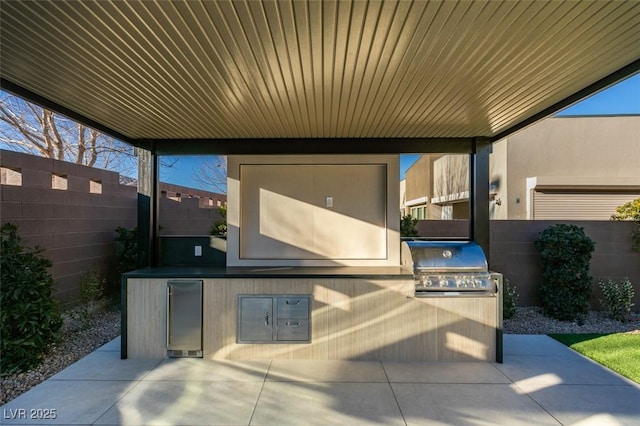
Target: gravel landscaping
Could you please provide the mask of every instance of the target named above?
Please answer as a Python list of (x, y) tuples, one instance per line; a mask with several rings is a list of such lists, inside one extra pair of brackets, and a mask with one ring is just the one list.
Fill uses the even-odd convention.
[(120, 312), (116, 310), (106, 310), (93, 315), (87, 325), (83, 326), (76, 321), (66, 320), (62, 328), (60, 341), (52, 347), (38, 367), (27, 372), (0, 378), (0, 405), (12, 400), (36, 385), (40, 383), (120, 335)]
[[(107, 310), (93, 316), (88, 326), (82, 327), (72, 321), (67, 321), (63, 327), (61, 340), (57, 345), (53, 346), (39, 367), (28, 372), (1, 378), (0, 385), (2, 391), (0, 395), (0, 405), (10, 401), (68, 366), (96, 349), (120, 335), (120, 311)], [(575, 322), (565, 322), (553, 320), (542, 315), (540, 308), (534, 307), (517, 308), (516, 314), (512, 319), (504, 321), (504, 329), (506, 334), (539, 334), (562, 333), (605, 333), (628, 332), (640, 333), (640, 314), (636, 313), (631, 316), (630, 321), (623, 323), (609, 319), (604, 312), (591, 312), (585, 320), (583, 325), (579, 325)]]
[(529, 334), (580, 333), (584, 334), (589, 333), (607, 333), (630, 332), (640, 332), (640, 314), (636, 312), (632, 314), (628, 321), (624, 323), (608, 318), (606, 312), (602, 311), (591, 311), (580, 326), (577, 321), (560, 321), (549, 318), (543, 315), (540, 307), (518, 307), (513, 318), (508, 320), (504, 320), (504, 332), (507, 334)]

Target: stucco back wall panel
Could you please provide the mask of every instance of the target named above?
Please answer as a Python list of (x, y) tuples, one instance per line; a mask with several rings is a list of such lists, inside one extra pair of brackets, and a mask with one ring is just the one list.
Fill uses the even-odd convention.
[[(247, 206), (241, 213), (241, 257), (249, 259), (385, 259), (387, 255), (386, 248), (386, 165), (242, 165), (241, 170), (241, 206)], [(333, 206), (326, 206), (326, 197), (331, 197)]]
[[(229, 170), (228, 189), (229, 193), (227, 265), (232, 266), (386, 266), (399, 264), (399, 212), (397, 208), (399, 197), (399, 157), (394, 155), (297, 156), (230, 156), (228, 160)], [(327, 196), (331, 198), (332, 206), (327, 206)]]

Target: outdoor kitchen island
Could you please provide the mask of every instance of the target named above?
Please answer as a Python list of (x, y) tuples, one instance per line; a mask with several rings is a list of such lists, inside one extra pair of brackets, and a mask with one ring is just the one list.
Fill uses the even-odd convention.
[[(399, 156), (386, 155), (319, 155), (229, 156), (227, 171), (227, 232), (225, 265), (208, 264), (202, 256), (220, 243), (214, 237), (172, 244), (167, 237), (161, 242), (160, 265), (134, 271), (123, 276), (123, 311), (122, 356), (131, 358), (200, 357), (211, 359), (340, 359), (418, 361), (501, 361), (500, 285), (485, 278), (483, 287), (470, 291), (453, 288), (417, 294), (416, 274), (401, 251), (399, 203)], [(198, 265), (189, 265), (189, 257)]]
[[(210, 268), (160, 267), (135, 271), (125, 275), (126, 318), (123, 324), (122, 355), (131, 358), (163, 358), (167, 356), (167, 283), (173, 281), (202, 280), (202, 357), (210, 359), (337, 359), (423, 361), (495, 361), (498, 317), (496, 294), (414, 297), (415, 288), (413, 275), (410, 270), (397, 267)], [(245, 296), (266, 297), (309, 298), (309, 339), (299, 342), (239, 343), (239, 300)], [(274, 318), (275, 327), (288, 327)], [(260, 322), (259, 327), (270, 327), (269, 321)]]

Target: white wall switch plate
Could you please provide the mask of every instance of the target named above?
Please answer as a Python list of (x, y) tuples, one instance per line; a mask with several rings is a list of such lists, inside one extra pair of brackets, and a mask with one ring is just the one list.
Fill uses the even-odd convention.
[(202, 246), (195, 246), (194, 255), (197, 256), (202, 256)]
[(327, 196), (325, 200), (325, 206), (328, 207), (333, 207), (333, 197)]

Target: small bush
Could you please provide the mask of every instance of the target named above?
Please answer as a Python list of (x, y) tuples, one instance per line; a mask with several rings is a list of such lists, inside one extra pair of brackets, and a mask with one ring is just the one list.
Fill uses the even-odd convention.
[(589, 272), (591, 256), (595, 245), (593, 241), (584, 234), (583, 228), (566, 224), (557, 224), (544, 230), (534, 244), (540, 253), (542, 267), (541, 300), (543, 311), (547, 316), (560, 320), (581, 320), (588, 314), (592, 279)]
[(607, 311), (610, 318), (623, 322), (627, 320), (631, 312), (631, 308), (634, 304), (632, 302), (634, 295), (634, 291), (633, 286), (629, 279), (625, 279), (619, 282), (615, 282), (609, 279), (607, 282), (599, 281), (599, 285), (603, 298), (601, 299), (601, 303)]
[(416, 227), (417, 225), (418, 219), (415, 219), (408, 215), (402, 216), (400, 226), (401, 237), (418, 237), (418, 232)]
[(138, 261), (138, 235), (137, 228), (130, 230), (123, 227), (119, 227), (115, 230), (118, 235), (115, 239), (117, 246), (116, 250), (117, 268), (118, 275), (137, 269)]
[(219, 207), (218, 212), (221, 220), (216, 221), (210, 230), (210, 234), (216, 236), (225, 236), (226, 238), (227, 232), (227, 206), (226, 204)]
[(518, 294), (515, 286), (511, 286), (511, 285), (508, 279), (505, 279), (503, 289), (503, 319), (511, 319), (515, 315), (518, 296)]
[(24, 247), (17, 226), (7, 222), (0, 229), (1, 237), (0, 276), (1, 283), (0, 290), (0, 321), (1, 325), (0, 350), (2, 356), (0, 364), (0, 373), (4, 375), (27, 370), (37, 365), (49, 346), (57, 337), (62, 321), (56, 302), (51, 297), (54, 281), (47, 269), (52, 266), (52, 262), (42, 256), (43, 249), (36, 247), (32, 249)]
[(80, 281), (80, 294), (77, 301), (79, 306), (70, 314), (73, 318), (79, 321), (82, 327), (87, 327), (90, 323), (91, 318), (95, 312), (99, 310), (100, 306), (104, 299), (103, 297), (106, 284), (106, 280), (100, 276), (99, 271), (89, 271), (81, 274)]

